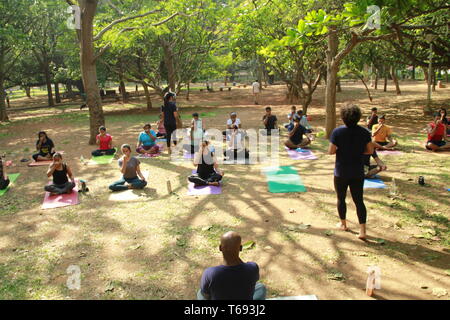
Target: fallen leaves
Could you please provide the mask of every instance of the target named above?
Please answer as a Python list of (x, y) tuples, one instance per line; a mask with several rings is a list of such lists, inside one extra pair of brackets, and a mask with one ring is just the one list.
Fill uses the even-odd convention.
[(245, 242), (242, 246), (244, 251), (245, 250), (249, 250), (252, 249), (255, 245), (256, 243), (253, 241), (249, 241)]
[(433, 288), (432, 291), (432, 295), (439, 297), (444, 296), (448, 295), (447, 294), (447, 290), (443, 288)]

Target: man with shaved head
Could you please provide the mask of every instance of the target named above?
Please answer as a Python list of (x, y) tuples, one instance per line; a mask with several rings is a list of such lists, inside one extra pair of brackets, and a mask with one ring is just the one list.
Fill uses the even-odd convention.
[(259, 266), (254, 262), (250, 262), (244, 263), (239, 256), (239, 252), (242, 251), (241, 236), (235, 232), (231, 231), (224, 234), (221, 238), (219, 249), (222, 253), (223, 257), (223, 265), (207, 268), (204, 272), (201, 279), (201, 288), (197, 294), (197, 300), (264, 300), (266, 295), (266, 287), (261, 283), (256, 283), (259, 279)]

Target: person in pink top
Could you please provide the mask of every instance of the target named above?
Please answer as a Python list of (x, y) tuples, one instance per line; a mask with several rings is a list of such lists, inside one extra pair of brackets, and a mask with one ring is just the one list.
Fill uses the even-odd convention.
[(164, 122), (163, 122), (161, 114), (159, 116), (160, 119), (157, 124), (158, 131), (156, 135), (156, 137), (163, 139), (167, 138), (166, 137), (166, 131), (164, 126)]
[(102, 125), (99, 129), (99, 133), (96, 137), (96, 143), (99, 147), (100, 148), (92, 152), (92, 156), (112, 155), (115, 154), (116, 150), (112, 147), (112, 136), (106, 133), (106, 128)]
[(429, 124), (427, 128), (428, 136), (426, 145), (426, 149), (433, 151), (445, 151), (450, 150), (450, 144), (447, 140), (446, 133), (446, 126), (444, 122), (444, 116), (437, 112), (434, 115), (434, 121)]

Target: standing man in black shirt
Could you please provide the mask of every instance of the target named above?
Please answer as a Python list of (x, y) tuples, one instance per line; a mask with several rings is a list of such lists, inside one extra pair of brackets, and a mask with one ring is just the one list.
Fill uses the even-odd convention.
[[(176, 105), (175, 100), (176, 97), (175, 93), (168, 91), (164, 96), (164, 104), (161, 108), (162, 115), (162, 119), (166, 132), (167, 145), (169, 154), (171, 154), (171, 144), (172, 136), (173, 132), (177, 129), (177, 124), (178, 114)], [(175, 140), (174, 142), (175, 146), (176, 144)]]

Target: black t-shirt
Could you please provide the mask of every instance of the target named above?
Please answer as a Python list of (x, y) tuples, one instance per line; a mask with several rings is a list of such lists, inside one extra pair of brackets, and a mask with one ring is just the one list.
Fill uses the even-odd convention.
[(370, 120), (367, 127), (371, 130), (372, 130), (373, 125), (374, 125), (378, 123), (378, 117), (377, 115), (373, 116), (372, 115), (367, 118), (369, 120)]
[(161, 112), (165, 113), (164, 114), (164, 125), (167, 126), (176, 126), (176, 120), (174, 114), (177, 110), (176, 104), (173, 102), (171, 101), (161, 107)]
[(335, 167), (334, 174), (336, 177), (349, 178), (359, 178), (364, 177), (364, 161), (363, 156), (367, 145), (371, 140), (371, 134), (367, 129), (360, 126), (350, 127), (343, 125), (333, 130), (330, 138), (330, 142), (337, 146)]
[[(268, 129), (275, 129), (275, 122), (277, 121), (277, 117), (274, 115), (270, 115), (268, 118), (267, 125), (265, 126), (267, 130)], [(264, 115), (262, 120), (265, 121), (267, 117), (267, 115)]]
[(205, 179), (209, 178), (215, 171), (214, 168), (214, 155), (212, 151), (211, 153), (210, 153), (206, 155), (202, 154), (201, 162), (197, 167), (197, 173), (200, 178)]
[(303, 139), (303, 135), (306, 133), (306, 129), (304, 126), (300, 125), (299, 124), (297, 128), (294, 127), (295, 132), (293, 134), (290, 138), (291, 142), (292, 142), (295, 144), (300, 144)]
[[(47, 138), (45, 142), (42, 143), (39, 151), (43, 154), (48, 154), (50, 153), (52, 148), (54, 148), (54, 144), (52, 140), (48, 138)], [(40, 140), (37, 140), (36, 145), (37, 146), (39, 144)]]

